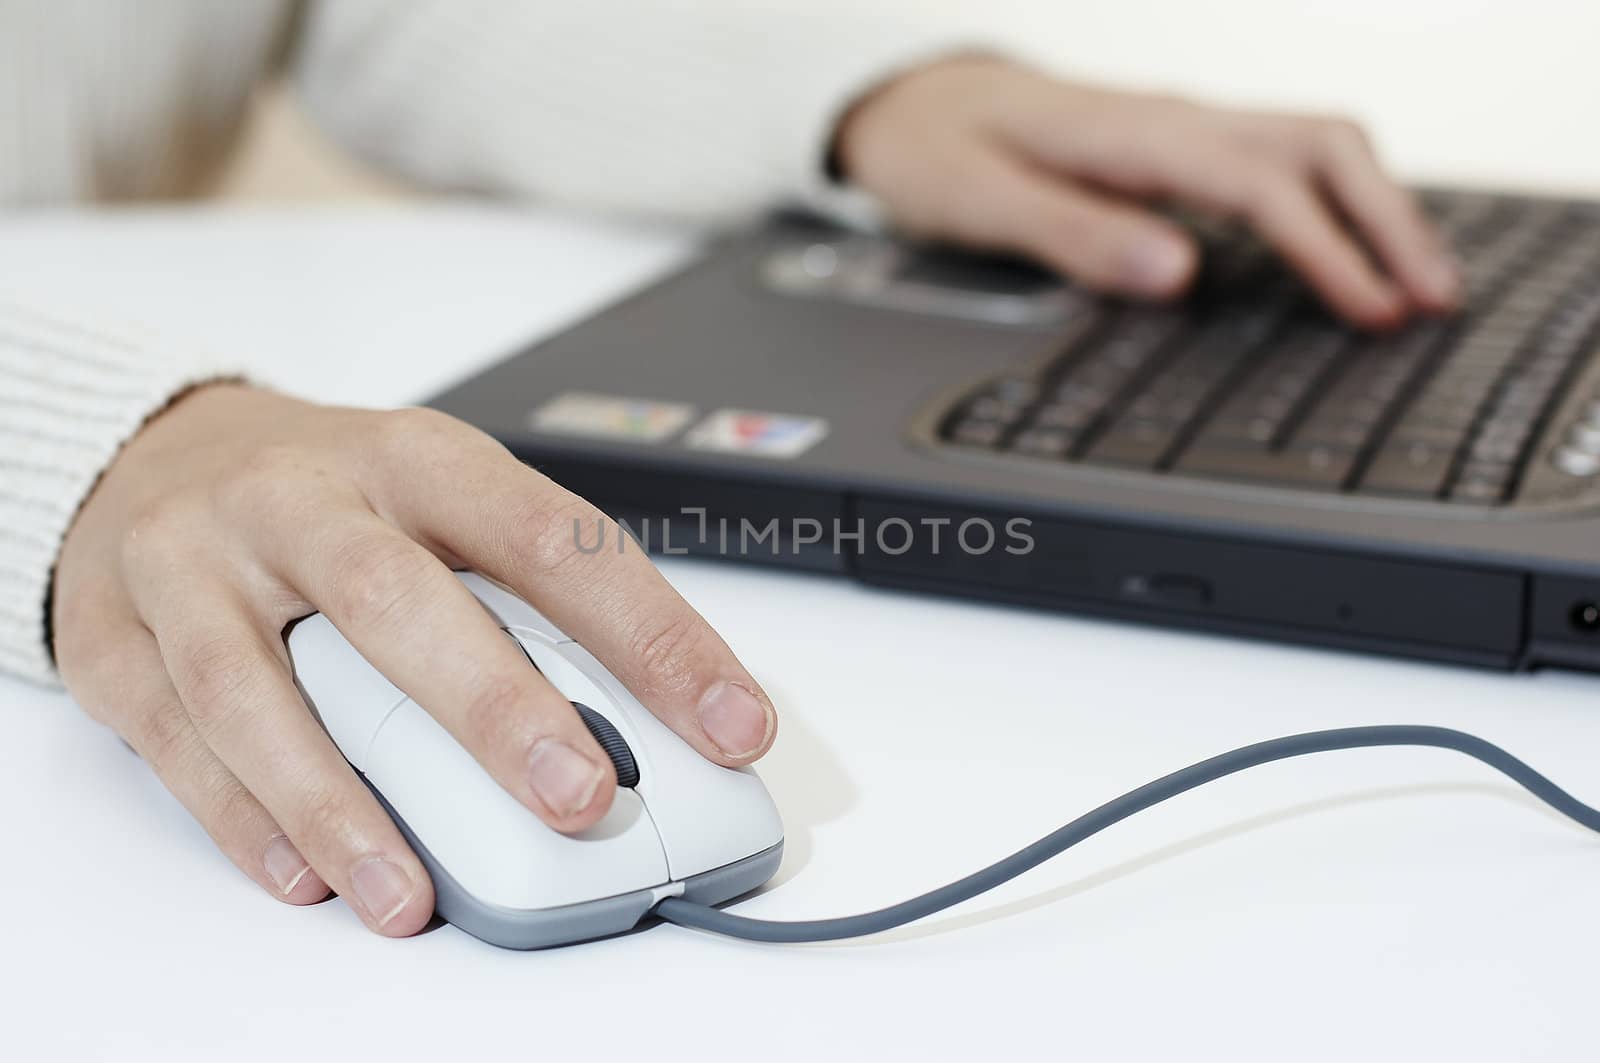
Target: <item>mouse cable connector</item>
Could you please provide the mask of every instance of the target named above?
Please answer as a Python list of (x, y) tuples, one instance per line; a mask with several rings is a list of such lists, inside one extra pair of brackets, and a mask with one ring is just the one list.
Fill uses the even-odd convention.
[(1249, 745), (1191, 765), (1116, 798), (994, 864), (933, 891), (872, 912), (836, 918), (801, 921), (776, 921), (752, 918), (678, 898), (667, 898), (657, 903), (654, 914), (671, 923), (736, 938), (775, 943), (819, 942), (876, 934), (921, 919), (989, 891), (1130, 816), (1200, 786), (1259, 765), (1314, 753), (1370, 747), (1432, 747), (1456, 751), (1475, 759), (1509, 777), (1551, 808), (1590, 830), (1600, 832), (1600, 811), (1578, 800), (1534, 769), (1494, 744), (1461, 731), (1433, 726), (1387, 725), (1326, 730), (1289, 736)]

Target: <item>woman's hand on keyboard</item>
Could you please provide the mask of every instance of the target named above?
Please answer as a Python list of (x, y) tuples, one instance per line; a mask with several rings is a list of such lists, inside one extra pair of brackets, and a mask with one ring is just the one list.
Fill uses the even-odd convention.
[(899, 224), (915, 233), (1029, 255), (1093, 288), (1145, 298), (1172, 298), (1189, 286), (1199, 265), (1198, 248), (1181, 228), (1145, 207), (1167, 201), (1246, 220), (1347, 320), (1369, 328), (1393, 327), (1414, 312), (1447, 312), (1458, 299), (1459, 281), (1453, 259), (1408, 192), (1386, 175), (1361, 129), (1342, 119), (1216, 108), (1169, 97), (1113, 91), (1059, 81), (995, 58), (948, 59), (894, 79), (865, 98), (839, 125), (834, 159), (843, 177), (879, 197)]

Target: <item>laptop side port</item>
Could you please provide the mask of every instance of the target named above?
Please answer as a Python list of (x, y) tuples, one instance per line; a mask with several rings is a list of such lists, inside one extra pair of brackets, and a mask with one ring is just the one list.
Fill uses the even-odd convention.
[(1534, 577), (1530, 611), (1530, 641), (1528, 659), (1530, 665), (1546, 664), (1600, 670), (1600, 578)]

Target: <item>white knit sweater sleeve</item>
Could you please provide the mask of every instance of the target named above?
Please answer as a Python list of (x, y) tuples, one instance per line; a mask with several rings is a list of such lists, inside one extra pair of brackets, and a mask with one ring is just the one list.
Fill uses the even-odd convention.
[(861, 95), (894, 74), (970, 41), (964, 15), (920, 13), (880, 0), (600, 0), (507, 3), (503, 0), (336, 0), (311, 5), (292, 64), (295, 82), (310, 113), (335, 138), (378, 165), (427, 185), (552, 199), (602, 209), (736, 220), (785, 201), (832, 207), (841, 199), (824, 176), (824, 161), (837, 121)]
[(236, 375), (233, 368), (211, 357), (174, 355), (170, 348), (104, 332), (75, 319), (16, 305), (0, 297), (0, 670), (43, 683), (57, 682), (46, 638), (46, 611), (52, 574), (61, 542), (82, 501), (125, 441), (155, 412), (196, 382)]

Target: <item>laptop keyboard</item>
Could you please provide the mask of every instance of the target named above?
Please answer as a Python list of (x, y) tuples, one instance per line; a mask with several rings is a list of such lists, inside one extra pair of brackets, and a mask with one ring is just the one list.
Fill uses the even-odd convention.
[(1173, 308), (1100, 301), (1087, 328), (1033, 370), (992, 379), (957, 403), (940, 428), (947, 444), (1033, 459), (1334, 492), (1480, 505), (1559, 497), (1600, 482), (1600, 392), (1570, 400), (1600, 346), (1600, 205), (1461, 192), (1429, 192), (1423, 203), (1461, 257), (1467, 309), (1448, 318), (1419, 320), (1392, 334), (1376, 336), (1341, 326), (1261, 242), (1235, 226), (1202, 232), (1207, 265), (1195, 296)]

